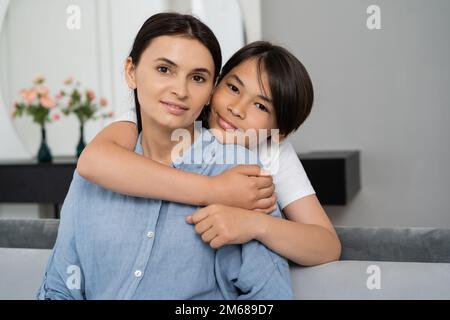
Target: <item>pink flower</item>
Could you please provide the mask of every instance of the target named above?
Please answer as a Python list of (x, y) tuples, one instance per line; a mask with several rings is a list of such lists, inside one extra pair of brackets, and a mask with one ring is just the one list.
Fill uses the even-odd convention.
[(51, 98), (48, 95), (40, 97), (40, 103), (41, 103), (43, 107), (50, 109), (54, 107), (56, 105), (52, 98)]
[(37, 96), (37, 93), (33, 90), (35, 89), (24, 89), (20, 91), (20, 94), (27, 104), (30, 105), (33, 103)]
[(18, 104), (15, 100), (13, 103), (13, 108), (16, 109), (18, 105)]
[(112, 117), (113, 116), (113, 112), (111, 111), (107, 113), (108, 118), (109, 117)]
[(73, 80), (73, 77), (69, 77), (65, 79), (64, 82), (65, 85), (69, 85), (72, 84)]
[(45, 81), (45, 77), (43, 75), (39, 75), (35, 77), (33, 81), (33, 83), (37, 85), (41, 84)]
[(60, 119), (60, 115), (58, 113), (54, 113), (52, 117), (53, 121), (58, 121)]
[(49, 89), (48, 88), (44, 86), (41, 86), (37, 88), (36, 91), (40, 96), (44, 96), (48, 95), (49, 91)]
[(86, 92), (87, 98), (89, 101), (93, 101), (95, 98), (95, 92), (92, 90), (88, 89)]
[(100, 105), (104, 107), (107, 106), (108, 102), (109, 101), (105, 98), (101, 98), (100, 101)]
[(57, 93), (55, 97), (56, 100), (58, 101), (62, 99), (63, 97), (63, 95), (61, 91)]

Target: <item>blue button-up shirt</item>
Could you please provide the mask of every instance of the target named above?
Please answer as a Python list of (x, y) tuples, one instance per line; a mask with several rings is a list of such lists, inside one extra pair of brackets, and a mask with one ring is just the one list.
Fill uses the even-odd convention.
[[(195, 212), (200, 207), (172, 202), (127, 196), (107, 190), (84, 179), (75, 172), (70, 188), (63, 205), (57, 239), (46, 268), (44, 278), (37, 295), (38, 299), (291, 299), (293, 295), (291, 287), (288, 262), (257, 241), (251, 241), (242, 245), (227, 245), (217, 250), (212, 249), (194, 230), (194, 226), (186, 223), (185, 217)], [(178, 169), (210, 176), (216, 175), (242, 161), (257, 163), (249, 150), (240, 146), (220, 144), (208, 130), (201, 128), (200, 135), (185, 154), (171, 165)], [(142, 155), (142, 146), (139, 138), (135, 151)], [(278, 208), (272, 215), (281, 216)], [(230, 159), (235, 159), (230, 165)]]

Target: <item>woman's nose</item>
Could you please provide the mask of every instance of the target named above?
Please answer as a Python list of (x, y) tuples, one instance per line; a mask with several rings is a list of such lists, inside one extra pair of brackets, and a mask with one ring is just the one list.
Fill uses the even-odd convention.
[(177, 98), (181, 100), (186, 98), (188, 95), (187, 81), (184, 79), (179, 79), (177, 80), (176, 80), (172, 88), (172, 94), (176, 95)]

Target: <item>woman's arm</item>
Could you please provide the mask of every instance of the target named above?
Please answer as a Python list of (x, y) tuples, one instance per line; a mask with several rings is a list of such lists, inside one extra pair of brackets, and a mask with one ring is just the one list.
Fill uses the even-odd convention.
[(291, 203), (283, 211), (288, 220), (248, 210), (219, 205), (213, 205), (199, 210), (191, 216), (187, 217), (187, 222), (194, 223), (196, 232), (201, 235), (203, 241), (210, 243), (210, 246), (216, 249), (227, 244), (245, 243), (253, 239), (258, 240), (277, 253), (300, 265), (309, 266), (316, 265), (338, 260), (340, 256), (341, 246), (339, 239), (331, 223), (315, 195), (309, 195)]
[(100, 132), (86, 147), (79, 158), (77, 165), (77, 170), (80, 175), (92, 182), (118, 193), (141, 197), (146, 197), (203, 206), (213, 203), (219, 203), (267, 212), (271, 212), (275, 203), (274, 188), (271, 176), (260, 176), (260, 168), (256, 166), (239, 166), (214, 177), (209, 177), (183, 171), (167, 166), (135, 153), (134, 150), (138, 135), (134, 122), (120, 121), (111, 124)]

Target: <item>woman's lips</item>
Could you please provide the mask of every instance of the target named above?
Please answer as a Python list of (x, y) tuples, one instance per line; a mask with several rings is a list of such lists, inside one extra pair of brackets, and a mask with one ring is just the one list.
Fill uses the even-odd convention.
[(162, 105), (165, 107), (168, 112), (174, 115), (180, 115), (186, 112), (188, 109), (179, 105), (175, 104), (169, 102), (161, 101)]
[(225, 130), (234, 130), (238, 129), (217, 114), (218, 118), (217, 117), (217, 121), (220, 127)]

